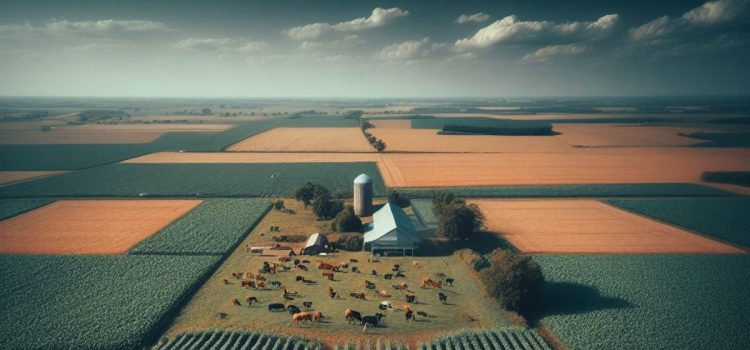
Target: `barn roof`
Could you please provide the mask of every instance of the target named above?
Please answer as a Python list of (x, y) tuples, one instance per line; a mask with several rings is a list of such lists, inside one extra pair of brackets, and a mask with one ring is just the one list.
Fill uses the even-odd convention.
[(308, 237), (305, 247), (306, 248), (314, 246), (322, 246), (328, 243), (327, 237), (324, 235), (320, 233), (314, 233)]
[(367, 243), (379, 240), (395, 230), (399, 241), (404, 240), (414, 242), (419, 242), (420, 238), (417, 234), (412, 222), (403, 210), (403, 209), (389, 202), (373, 214), (373, 228), (364, 234), (364, 242)]

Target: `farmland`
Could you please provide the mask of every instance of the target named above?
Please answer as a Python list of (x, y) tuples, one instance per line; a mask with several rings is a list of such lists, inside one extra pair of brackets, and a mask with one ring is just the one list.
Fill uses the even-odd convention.
[(536, 331), (527, 329), (515, 328), (504, 328), (495, 330), (467, 330), (441, 335), (427, 344), (420, 344), (417, 350), (441, 350), (445, 349), (462, 350), (524, 350), (537, 349), (541, 350), (550, 348)]
[(386, 152), (424, 152), (435, 153), (439, 152), (448, 153), (484, 153), (507, 152), (550, 152), (563, 151), (568, 145), (561, 142), (555, 137), (524, 136), (502, 137), (486, 135), (439, 135), (434, 129), (411, 129), (377, 128), (367, 130), (378, 138), (383, 140), (388, 146)]
[(0, 322), (0, 348), (140, 348), (156, 340), (164, 323), (182, 302), (203, 280), (218, 261), (217, 256), (34, 256), (0, 255), (0, 288), (3, 292)]
[(53, 175), (63, 173), (62, 171), (0, 171), (0, 185), (15, 182), (37, 178), (45, 176)]
[(199, 204), (200, 200), (61, 200), (0, 222), (0, 253), (9, 254), (120, 254), (124, 253), (140, 241), (161, 229)]
[(158, 350), (174, 350), (202, 348), (213, 349), (248, 349), (289, 350), (322, 350), (321, 343), (298, 337), (286, 337), (269, 334), (254, 332), (224, 331), (214, 331), (212, 332), (194, 332), (182, 334), (159, 344), (153, 349)]
[(260, 220), (270, 208), (271, 202), (265, 199), (207, 199), (189, 213), (173, 222), (163, 229), (140, 243), (130, 250), (130, 254), (189, 254), (222, 255), (230, 252), (239, 242)]
[(486, 223), (489, 230), (500, 234), (519, 250), (528, 253), (736, 253), (743, 253), (743, 250), (730, 246), (614, 208), (600, 202), (591, 200), (474, 200), (470, 202), (479, 205), (487, 219)]
[(541, 264), (547, 281), (543, 294), (543, 313), (540, 317), (541, 321), (568, 349), (595, 349), (616, 348), (639, 349), (744, 349), (750, 347), (750, 338), (746, 337), (746, 330), (750, 325), (747, 316), (750, 311), (750, 281), (747, 277), (750, 272), (750, 255), (737, 255), (590, 255), (538, 255), (533, 258)]
[(375, 194), (381, 194), (386, 191), (374, 163), (317, 163), (313, 164), (293, 163), (283, 164), (115, 164), (88, 169), (27, 182), (0, 187), (0, 197), (35, 197), (40, 196), (85, 197), (97, 196), (116, 197), (155, 196), (246, 197), (281, 196), (290, 196), (295, 187), (307, 181), (313, 181), (324, 185), (333, 192), (342, 192), (346, 193), (351, 191), (351, 179), (362, 173), (370, 174), (374, 182)]
[(227, 151), (285, 152), (373, 152), (374, 150), (367, 141), (359, 128), (293, 128), (285, 127), (276, 128), (254, 136), (227, 147)]
[(52, 200), (43, 198), (36, 198), (32, 199), (0, 199), (0, 221), (5, 219), (22, 213), (50, 203), (52, 202)]
[(419, 197), (428, 198), (436, 191), (442, 191), (451, 192), (460, 197), (471, 198), (535, 198), (576, 197), (582, 198), (591, 197), (714, 197), (733, 196), (728, 192), (703, 185), (687, 183), (643, 183), (641, 184), (605, 184), (571, 185), (523, 186), (497, 186), (463, 187), (421, 188), (407, 188), (399, 189), (400, 192), (414, 198)]
[(706, 235), (711, 236), (746, 247), (750, 247), (750, 198), (746, 197), (733, 198), (680, 199), (644, 199), (608, 200), (610, 204), (635, 213), (653, 218)]

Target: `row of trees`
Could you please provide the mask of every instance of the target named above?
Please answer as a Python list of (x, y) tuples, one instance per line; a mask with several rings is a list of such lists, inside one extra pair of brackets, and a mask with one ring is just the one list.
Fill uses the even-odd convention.
[(473, 234), (479, 230), (483, 229), (485, 217), (478, 206), (474, 204), (467, 204), (465, 200), (456, 197), (453, 193), (447, 192), (437, 192), (432, 196), (433, 210), (437, 219), (437, 226), (436, 233), (453, 241), (466, 240), (472, 238)]
[(378, 139), (373, 135), (366, 130), (369, 128), (375, 127), (366, 120), (361, 120), (360, 126), (362, 131), (364, 135), (368, 141), (378, 152), (382, 152), (386, 149), (386, 145), (384, 141), (380, 139)]

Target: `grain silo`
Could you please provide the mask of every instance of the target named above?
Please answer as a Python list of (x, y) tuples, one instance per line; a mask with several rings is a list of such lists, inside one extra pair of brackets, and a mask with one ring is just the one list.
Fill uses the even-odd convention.
[(373, 183), (370, 177), (365, 174), (361, 174), (354, 179), (353, 196), (353, 201), (355, 214), (358, 216), (370, 216), (372, 212)]

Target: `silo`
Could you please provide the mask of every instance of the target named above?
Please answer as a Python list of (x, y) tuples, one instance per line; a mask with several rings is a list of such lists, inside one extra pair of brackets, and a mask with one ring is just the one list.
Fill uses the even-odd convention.
[(354, 179), (353, 196), (353, 203), (355, 214), (358, 216), (368, 216), (372, 214), (373, 183), (370, 177), (365, 174), (361, 174)]

